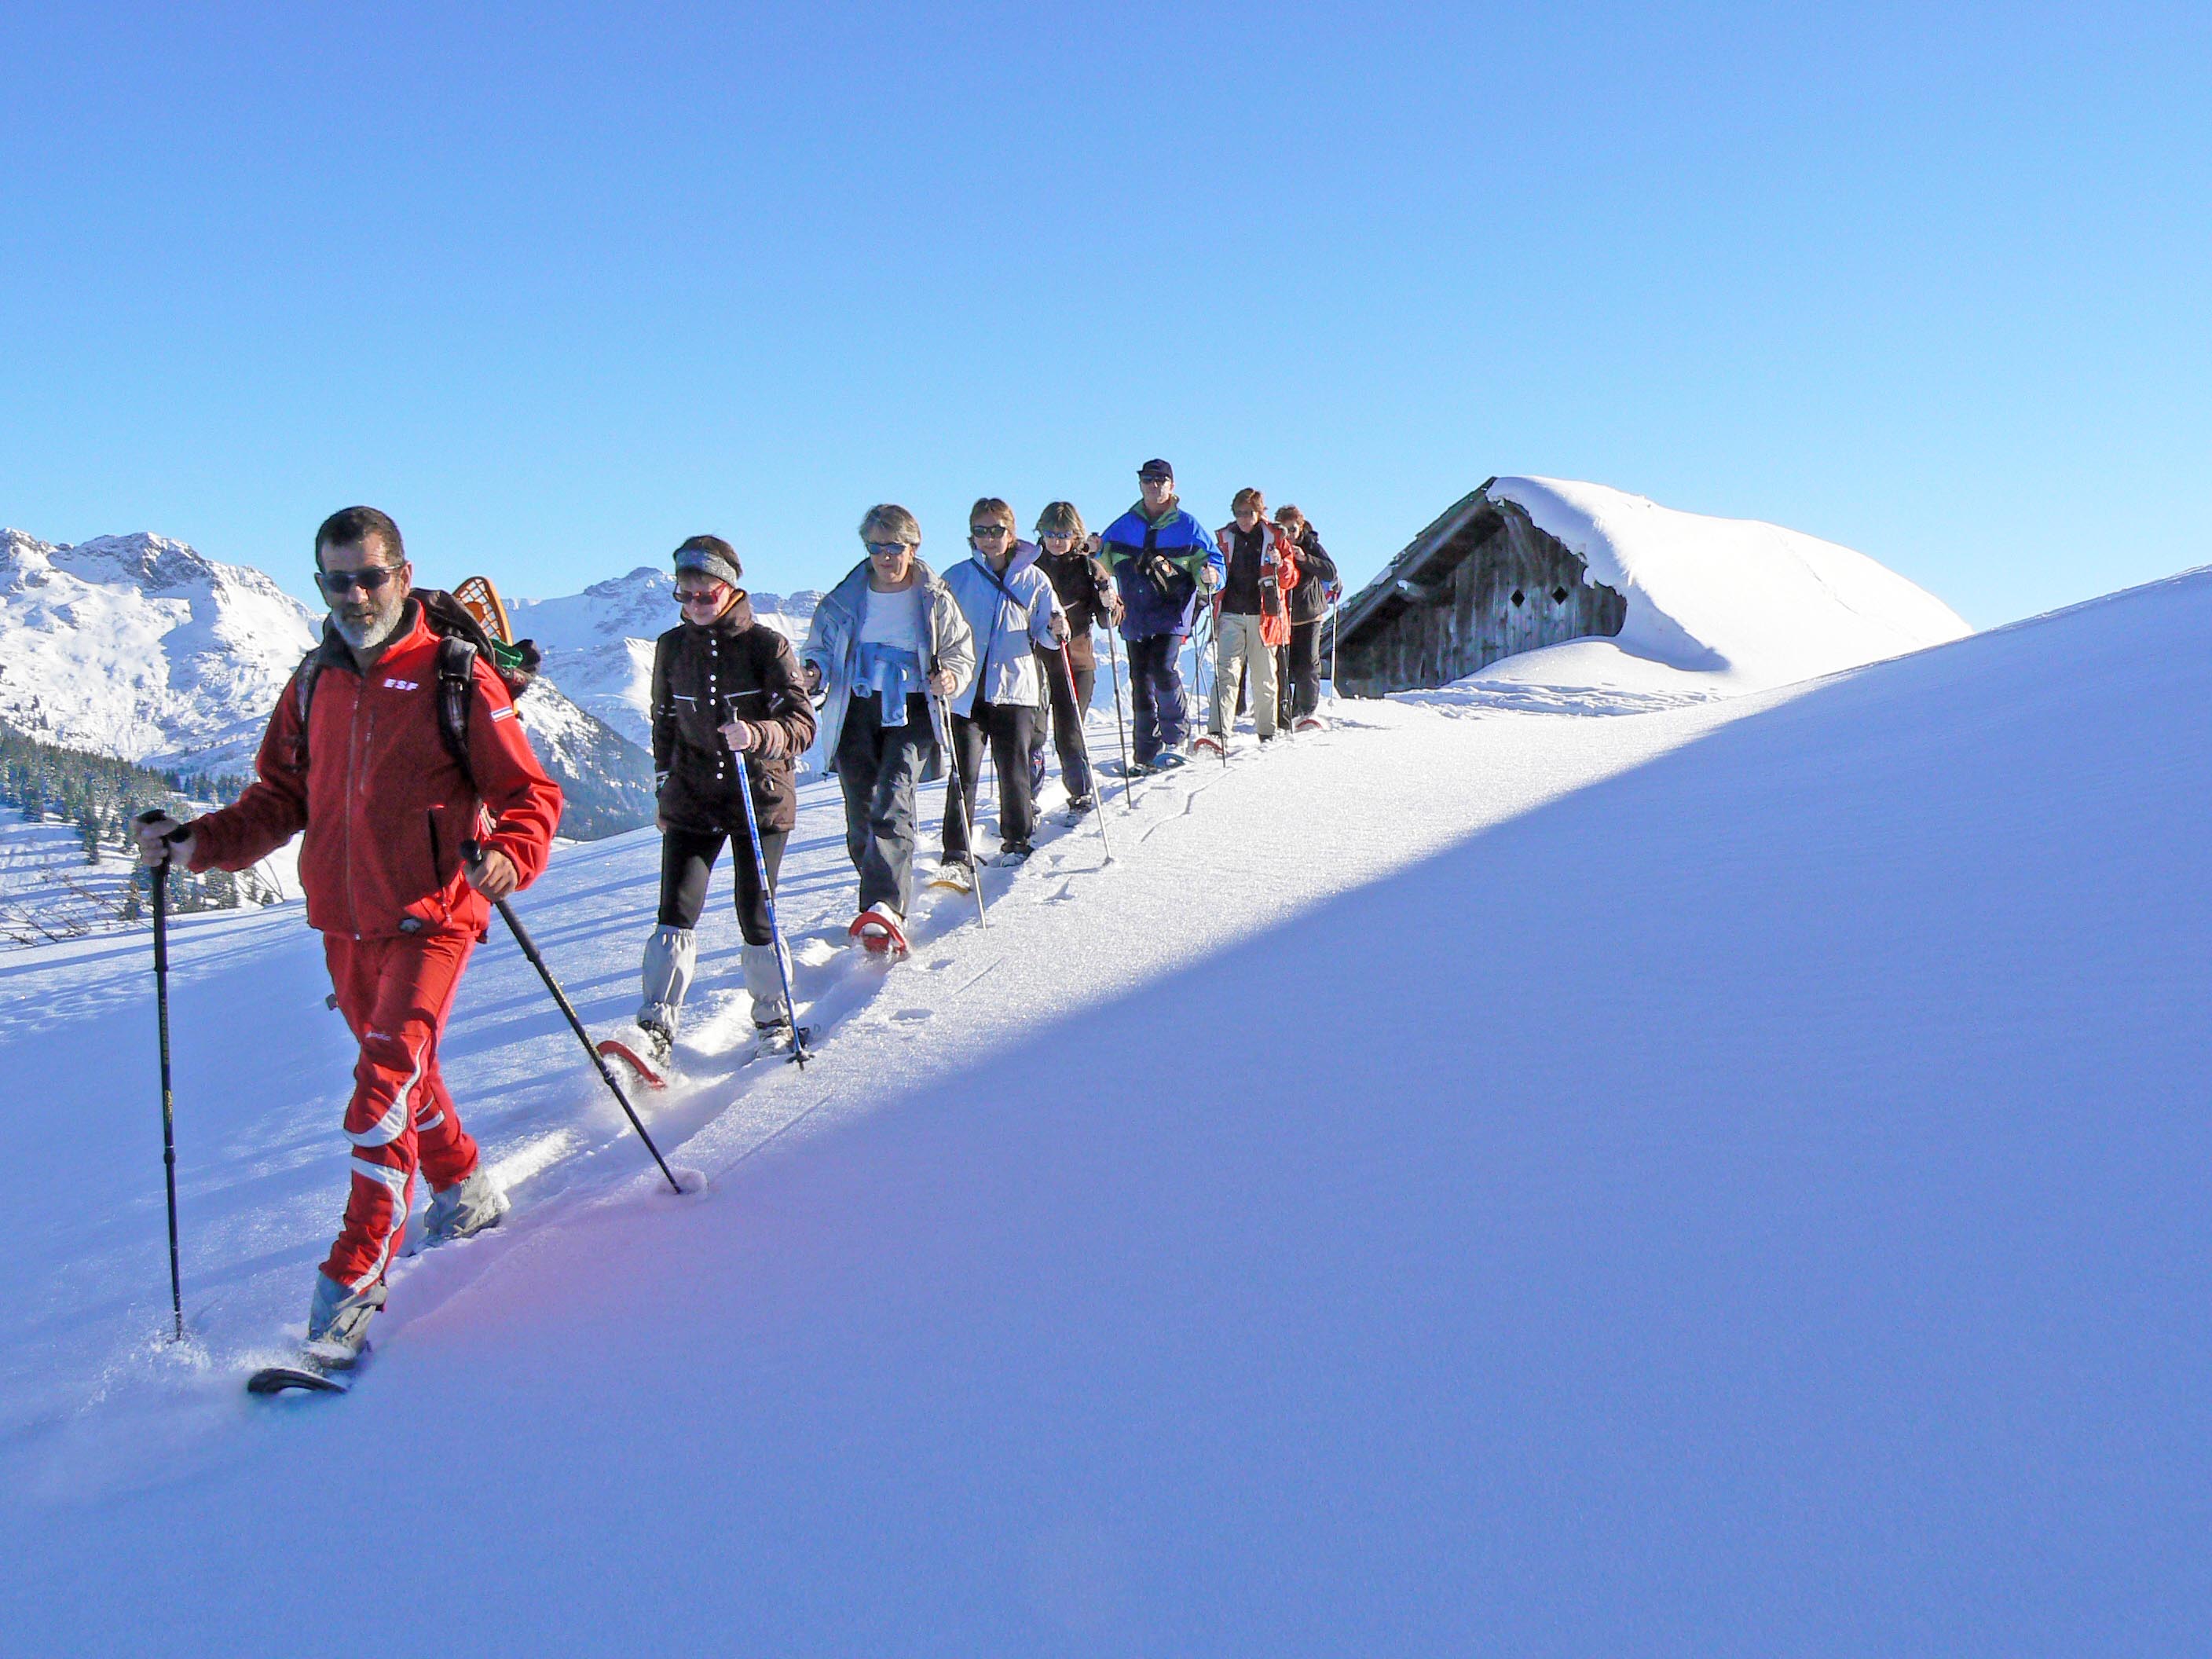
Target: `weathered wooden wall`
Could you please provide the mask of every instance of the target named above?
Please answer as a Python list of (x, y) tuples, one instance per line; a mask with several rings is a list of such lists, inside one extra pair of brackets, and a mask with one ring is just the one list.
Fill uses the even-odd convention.
[(1340, 690), (1347, 696), (1380, 696), (1390, 691), (1439, 687), (1466, 676), (1502, 658), (1579, 637), (1616, 635), (1626, 620), (1626, 598), (1612, 588), (1587, 583), (1585, 561), (1540, 529), (1515, 504), (1505, 502), (1473, 518), (1458, 538), (1421, 559), (1391, 604), (1346, 629), (1338, 667)]

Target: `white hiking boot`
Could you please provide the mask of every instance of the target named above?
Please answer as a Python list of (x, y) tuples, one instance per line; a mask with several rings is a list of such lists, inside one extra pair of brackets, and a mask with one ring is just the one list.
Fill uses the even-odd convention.
[(481, 1167), (460, 1182), (432, 1196), (424, 1221), (425, 1245), (434, 1245), (465, 1238), (498, 1224), (509, 1209), (509, 1200)]
[(315, 1364), (327, 1370), (345, 1370), (356, 1364), (366, 1345), (370, 1319), (386, 1304), (386, 1286), (380, 1281), (360, 1291), (352, 1291), (319, 1271), (308, 1321), (306, 1354)]

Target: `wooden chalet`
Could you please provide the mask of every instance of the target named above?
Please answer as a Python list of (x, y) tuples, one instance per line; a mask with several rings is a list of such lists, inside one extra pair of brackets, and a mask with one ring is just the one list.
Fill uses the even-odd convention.
[(1338, 621), (1336, 685), (1341, 695), (1364, 696), (1445, 685), (1508, 656), (1580, 637), (1618, 635), (1626, 619), (1626, 598), (1613, 588), (1589, 582), (1584, 560), (1533, 523), (1520, 505), (1488, 496), (1494, 477), (1455, 503), (1413, 539), (1370, 584), (1343, 605)]

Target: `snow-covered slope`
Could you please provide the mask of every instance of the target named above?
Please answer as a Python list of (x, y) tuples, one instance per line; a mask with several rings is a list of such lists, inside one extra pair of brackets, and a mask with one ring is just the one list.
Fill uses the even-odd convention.
[[(143, 532), (57, 546), (13, 530), (0, 532), (0, 720), (44, 741), (177, 771), (247, 775), (270, 712), (300, 658), (319, 635), (321, 620), (257, 569), (212, 561), (185, 544)], [(548, 767), (572, 799), (562, 832), (585, 837), (650, 821), (652, 807), (650, 756), (570, 701), (550, 670), (522, 701), (521, 716)]]
[[(238, 1381), (303, 1309), (347, 1167), (335, 1115), (352, 1048), (321, 1002), (317, 944), (282, 912), (181, 926), (173, 1012), (189, 1345), (170, 1349), (148, 979), (113, 944), (45, 946), (11, 963), (0, 1056), (11, 1092), (10, 1203), (0, 1206), (0, 1613), (10, 1652), (262, 1650), (331, 1626), (334, 1582), (385, 1534), (381, 1448), (397, 1448), (404, 1547), (374, 1553), (375, 1596), (529, 1653), (2120, 1654), (2212, 1652), (2202, 1496), (2212, 1485), (2212, 1255), (2204, 1249), (2212, 764), (2212, 575), (2204, 573), (1798, 688), (1613, 720), (1363, 702), (1324, 736), (1145, 783), (1103, 868), (1093, 829), (1051, 834), (977, 928), (963, 898), (925, 906), (913, 959), (884, 973), (839, 945), (852, 896), (833, 791), (809, 786), (782, 890), (822, 1054), (805, 1073), (736, 1064), (746, 1008), (719, 875), (680, 1091), (647, 1104), (665, 1147), (711, 1179), (696, 1200), (657, 1197), (649, 1168), (510, 944), (477, 952), (445, 1055), (461, 1109), (517, 1194), (508, 1228), (402, 1267), (372, 1369), (350, 1399), (252, 1408)], [(653, 915), (658, 842), (649, 833), (566, 850), (519, 905), (589, 1021), (626, 1018)]]
[(165, 769), (217, 772), (246, 772), (268, 715), (291, 672), (315, 637), (316, 618), (258, 569), (211, 561), (183, 544), (146, 533), (100, 538), (72, 546), (46, 544), (16, 530), (0, 531), (0, 720), (41, 740)]
[(1603, 485), (1542, 478), (1501, 477), (1487, 487), (1489, 497), (1521, 505), (1535, 524), (1587, 561), (1589, 580), (1614, 588), (1627, 599), (1626, 625), (1615, 640), (1582, 640), (1509, 658), (1459, 684), (1480, 688), (1590, 690), (1629, 694), (1622, 707), (1735, 694), (1787, 684), (1962, 637), (1971, 630), (1942, 601), (1860, 552), (1772, 524), (1686, 514)]
[[(544, 656), (545, 670), (580, 706), (635, 743), (649, 747), (650, 681), (654, 641), (680, 619), (672, 599), (672, 576), (669, 569), (640, 566), (625, 575), (592, 585), (579, 594), (549, 599), (520, 599), (510, 603), (510, 620), (518, 635), (535, 639)], [(820, 593), (809, 590), (786, 596), (764, 592), (751, 593), (757, 617), (796, 641), (802, 640)]]

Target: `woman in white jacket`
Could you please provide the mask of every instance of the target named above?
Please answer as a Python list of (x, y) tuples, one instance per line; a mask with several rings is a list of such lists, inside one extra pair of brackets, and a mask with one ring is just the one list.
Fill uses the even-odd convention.
[(1036, 648), (1055, 651), (1068, 636), (1068, 625), (1051, 582), (1036, 565), (1036, 547), (1018, 539), (1012, 507), (997, 497), (976, 501), (969, 514), (970, 558), (947, 569), (945, 578), (974, 636), (976, 672), (951, 703), (955, 781), (948, 793), (944, 837), (945, 874), (957, 881), (973, 869), (968, 832), (975, 802), (960, 799), (963, 783), (973, 793), (988, 741), (998, 777), (1002, 864), (1018, 863), (1030, 855), (1035, 820), (1029, 757), (1045, 691), (1035, 655)]
[(809, 690), (823, 695), (813, 751), (820, 769), (839, 775), (844, 795), (848, 850), (860, 878), (860, 908), (849, 932), (871, 951), (904, 951), (904, 919), (910, 909), (918, 786), (942, 775), (942, 737), (937, 716), (945, 699), (964, 689), (975, 664), (967, 623), (945, 582), (916, 556), (921, 532), (904, 507), (886, 502), (871, 509), (860, 527), (868, 556), (818, 604), (800, 659)]

